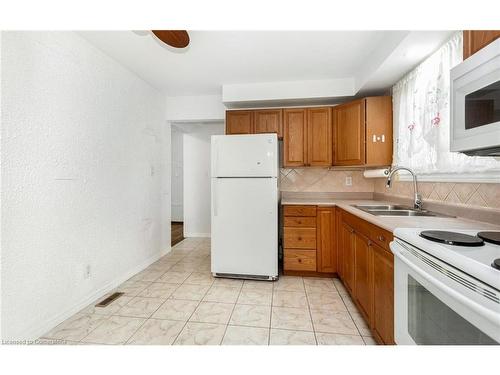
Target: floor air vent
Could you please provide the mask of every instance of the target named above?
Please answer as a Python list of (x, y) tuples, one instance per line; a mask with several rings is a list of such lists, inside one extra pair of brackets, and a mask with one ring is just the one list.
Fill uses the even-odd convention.
[(99, 307), (104, 307), (108, 305), (115, 300), (120, 297), (125, 293), (122, 292), (115, 292), (94, 306)]

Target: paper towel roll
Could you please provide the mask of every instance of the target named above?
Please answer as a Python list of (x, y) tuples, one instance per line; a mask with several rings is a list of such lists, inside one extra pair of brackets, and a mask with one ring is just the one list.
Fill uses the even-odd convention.
[(365, 178), (376, 178), (387, 177), (389, 173), (389, 169), (374, 169), (370, 170), (365, 170), (363, 174)]

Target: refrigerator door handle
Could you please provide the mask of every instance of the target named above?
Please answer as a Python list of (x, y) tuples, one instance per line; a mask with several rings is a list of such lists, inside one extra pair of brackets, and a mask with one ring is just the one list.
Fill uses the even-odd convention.
[(218, 214), (217, 208), (218, 204), (217, 193), (217, 184), (218, 180), (219, 179), (215, 178), (213, 180), (213, 196), (213, 213), (215, 218)]
[(213, 177), (218, 176), (218, 172), (219, 156), (219, 148), (217, 142), (214, 142), (214, 144), (216, 155), (214, 164), (212, 174), (213, 172)]

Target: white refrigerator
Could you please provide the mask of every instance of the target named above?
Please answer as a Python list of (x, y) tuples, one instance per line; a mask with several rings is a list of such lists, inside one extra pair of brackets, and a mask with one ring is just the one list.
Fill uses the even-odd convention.
[(257, 134), (255, 135), (236, 135), (212, 136), (211, 141), (211, 271), (215, 277), (225, 277), (274, 280), (278, 278), (278, 198), (279, 192), (278, 181), (279, 165), (278, 142), (276, 134)]

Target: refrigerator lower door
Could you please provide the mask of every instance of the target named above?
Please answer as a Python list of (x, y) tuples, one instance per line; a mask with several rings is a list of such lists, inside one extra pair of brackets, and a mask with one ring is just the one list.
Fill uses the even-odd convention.
[(276, 178), (212, 178), (212, 211), (211, 264), (212, 273), (217, 276), (252, 278), (277, 279), (278, 272), (278, 191)]

